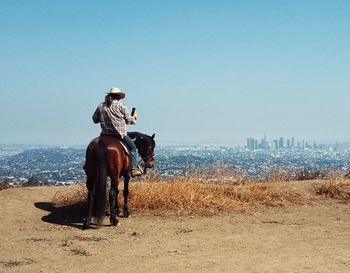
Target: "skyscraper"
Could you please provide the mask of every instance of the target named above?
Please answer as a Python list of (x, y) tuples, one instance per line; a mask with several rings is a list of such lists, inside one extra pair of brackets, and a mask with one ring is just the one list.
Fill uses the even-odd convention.
[(250, 150), (255, 150), (256, 142), (254, 138), (247, 138), (247, 148)]
[(279, 148), (284, 148), (284, 138), (282, 137), (280, 137), (279, 142)]
[(295, 146), (295, 138), (293, 137), (291, 137), (291, 148), (293, 148), (294, 150)]

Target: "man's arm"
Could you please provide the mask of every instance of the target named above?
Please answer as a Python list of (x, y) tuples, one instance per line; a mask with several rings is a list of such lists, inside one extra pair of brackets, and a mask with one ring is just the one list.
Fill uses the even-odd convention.
[(100, 122), (101, 121), (100, 118), (100, 110), (98, 106), (94, 113), (92, 117), (94, 123), (96, 123), (96, 124)]
[(135, 117), (130, 115), (127, 108), (123, 105), (124, 119), (127, 125), (128, 124), (136, 124), (136, 119)]

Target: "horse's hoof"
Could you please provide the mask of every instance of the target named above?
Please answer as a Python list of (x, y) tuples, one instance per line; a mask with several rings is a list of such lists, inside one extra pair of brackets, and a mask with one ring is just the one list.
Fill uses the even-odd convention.
[(129, 216), (129, 212), (128, 211), (124, 211), (123, 214), (124, 218), (128, 218)]
[(90, 224), (87, 219), (85, 219), (83, 225), (83, 230), (85, 230), (90, 228)]
[(110, 220), (111, 226), (115, 226), (119, 223), (118, 219), (114, 218), (111, 218)]

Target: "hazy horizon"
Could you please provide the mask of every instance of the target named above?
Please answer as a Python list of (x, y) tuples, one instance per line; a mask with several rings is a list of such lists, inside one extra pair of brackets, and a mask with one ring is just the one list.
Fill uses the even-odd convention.
[(2, 1), (0, 9), (0, 29), (3, 38), (0, 44), (0, 74), (1, 125), (0, 144), (85, 145), (100, 133), (100, 127), (92, 122), (91, 115), (111, 86), (118, 86), (126, 92), (125, 104), (130, 108), (135, 106), (140, 114), (137, 125), (128, 127), (128, 131), (137, 131), (149, 134), (155, 133), (158, 144), (195, 144), (244, 145), (247, 137), (262, 138), (293, 137), (318, 142), (350, 142), (350, 131), (347, 127), (350, 115), (350, 76), (350, 1), (330, 1), (175, 1), (35, 1)]
[[(218, 142), (190, 142), (186, 141), (180, 142), (170, 142), (157, 141), (157, 146), (199, 146), (203, 145), (204, 146), (208, 145), (227, 146), (247, 146), (247, 138), (252, 136), (248, 136), (248, 137), (239, 141), (235, 143), (231, 142), (232, 143)], [(87, 147), (89, 139), (87, 143), (68, 143), (36, 142), (0, 142), (0, 145), (7, 146), (13, 146), (20, 145), (27, 146), (62, 147)], [(350, 140), (346, 139), (332, 139), (334, 140), (328, 139), (329, 140), (323, 139), (316, 139), (296, 138), (296, 141), (302, 141), (309, 142), (310, 145), (314, 143), (327, 145), (332, 144), (350, 144)], [(271, 144), (273, 140), (277, 140), (281, 137), (283, 137), (285, 142), (293, 136), (276, 136), (274, 137), (267, 138), (268, 143)], [(260, 142), (263, 138), (263, 136), (252, 137), (256, 139)]]

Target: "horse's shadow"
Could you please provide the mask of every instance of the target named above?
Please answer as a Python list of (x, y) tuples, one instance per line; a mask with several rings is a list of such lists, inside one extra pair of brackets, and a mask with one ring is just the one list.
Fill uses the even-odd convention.
[(82, 204), (75, 204), (67, 206), (61, 207), (55, 207), (53, 203), (49, 202), (37, 202), (33, 205), (37, 208), (49, 212), (49, 214), (41, 218), (41, 220), (47, 223), (73, 227), (77, 228), (82, 229), (83, 225), (82, 225), (84, 218), (84, 214), (86, 210), (86, 206)]

